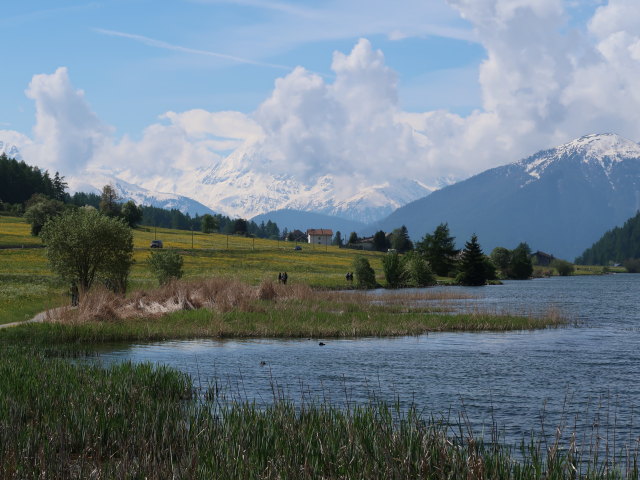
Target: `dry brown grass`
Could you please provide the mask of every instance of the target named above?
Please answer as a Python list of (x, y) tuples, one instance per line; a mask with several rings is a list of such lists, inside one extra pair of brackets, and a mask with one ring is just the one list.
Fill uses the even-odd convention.
[(158, 288), (137, 291), (126, 297), (114, 293), (103, 288), (95, 288), (81, 298), (80, 305), (75, 309), (64, 309), (47, 315), (47, 321), (70, 323), (80, 323), (100, 321), (116, 321), (139, 318), (152, 318), (182, 310), (191, 310), (204, 308), (223, 313), (234, 310), (248, 312), (259, 308), (258, 301), (319, 300), (327, 298), (326, 292), (317, 292), (305, 285), (280, 285), (266, 279), (257, 286), (252, 286), (229, 277), (213, 277), (204, 279), (171, 282)]

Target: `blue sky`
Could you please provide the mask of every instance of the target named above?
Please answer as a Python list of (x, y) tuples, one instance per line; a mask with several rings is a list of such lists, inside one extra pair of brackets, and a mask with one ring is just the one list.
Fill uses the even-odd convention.
[[(477, 67), (486, 54), (481, 44), (474, 41), (471, 26), (444, 2), (353, 2), (189, 1), (125, 0), (88, 2), (67, 0), (49, 1), (11, 0), (3, 4), (3, 16), (0, 20), (0, 41), (4, 47), (4, 72), (0, 81), (1, 126), (28, 134), (34, 122), (34, 104), (23, 93), (34, 74), (53, 73), (60, 66), (67, 67), (74, 85), (83, 90), (94, 111), (118, 132), (136, 135), (164, 112), (202, 108), (210, 111), (231, 110), (250, 112), (256, 109), (273, 88), (274, 81), (298, 65), (332, 78), (331, 57), (335, 50), (346, 52), (363, 36), (384, 52), (387, 64), (398, 73), (400, 105), (409, 112), (445, 108), (463, 114), (480, 105), (480, 93), (476, 83)], [(381, 18), (391, 9), (377, 6), (385, 3), (393, 3), (394, 18)], [(215, 53), (237, 57), (238, 61), (218, 57)], [(451, 83), (452, 70), (458, 78)]]
[(0, 24), (3, 70), (0, 80), (0, 140), (18, 145), (27, 161), (67, 175), (100, 167), (134, 184), (180, 193), (203, 168), (236, 168), (290, 175), (309, 186), (328, 173), (347, 185), (379, 185), (392, 180), (415, 179), (431, 187), (513, 161), (590, 133), (614, 132), (636, 141), (640, 140), (640, 90), (640, 3), (636, 0), (333, 0), (316, 1), (268, 0), (62, 0), (52, 1), (9, 0), (3, 3)]

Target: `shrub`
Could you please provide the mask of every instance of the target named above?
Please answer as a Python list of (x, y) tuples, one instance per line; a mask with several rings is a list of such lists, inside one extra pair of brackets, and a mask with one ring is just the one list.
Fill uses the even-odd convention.
[(390, 288), (396, 288), (404, 286), (406, 279), (406, 275), (403, 263), (400, 256), (397, 252), (389, 252), (383, 257), (382, 261), (385, 278), (387, 283)]
[(375, 288), (377, 284), (375, 277), (375, 273), (368, 260), (365, 257), (359, 256), (354, 259), (353, 266), (356, 279), (357, 286), (361, 288)]
[(182, 256), (177, 253), (177, 251), (170, 249), (153, 252), (148, 259), (149, 266), (161, 285), (168, 283), (172, 279), (180, 279), (184, 273), (182, 269), (184, 261)]
[(638, 258), (631, 258), (633, 259), (628, 259), (623, 262), (623, 265), (625, 269), (626, 269), (628, 273), (640, 273), (640, 259)]
[(573, 274), (575, 270), (574, 265), (567, 261), (559, 259), (555, 259), (551, 264), (551, 267), (557, 269), (559, 276), (568, 276)]
[(409, 252), (405, 255), (403, 265), (406, 278), (406, 285), (413, 287), (425, 287), (435, 285), (436, 281), (434, 274), (425, 259), (418, 252)]

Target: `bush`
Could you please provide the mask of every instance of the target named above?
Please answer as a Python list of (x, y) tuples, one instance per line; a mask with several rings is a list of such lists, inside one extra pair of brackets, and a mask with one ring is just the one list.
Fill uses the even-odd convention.
[(429, 265), (423, 257), (418, 252), (409, 252), (405, 255), (403, 265), (406, 278), (406, 286), (417, 287), (417, 288), (431, 286), (436, 284), (436, 279)]
[(356, 279), (356, 283), (358, 287), (363, 288), (373, 288), (377, 287), (377, 283), (375, 277), (375, 273), (370, 264), (368, 260), (365, 257), (359, 256), (354, 259), (353, 266)]
[(638, 258), (634, 258), (632, 259), (628, 259), (623, 262), (623, 265), (625, 269), (626, 269), (628, 273), (640, 273), (640, 259)]
[(173, 279), (180, 279), (183, 275), (183, 271), (182, 269), (184, 261), (182, 256), (178, 254), (175, 250), (168, 249), (151, 253), (148, 262), (151, 270), (158, 280), (160, 285), (164, 285)]
[(61, 214), (64, 209), (64, 204), (59, 201), (40, 196), (36, 201), (29, 206), (25, 212), (24, 217), (27, 222), (31, 224), (31, 235), (38, 236), (46, 222), (55, 217)]
[(567, 261), (559, 259), (555, 259), (551, 264), (551, 267), (556, 269), (560, 276), (568, 276), (573, 274), (575, 270), (574, 265)]
[(389, 252), (383, 257), (382, 261), (385, 278), (387, 283), (390, 288), (396, 288), (404, 286), (406, 279), (406, 275), (403, 263), (400, 256), (397, 252)]

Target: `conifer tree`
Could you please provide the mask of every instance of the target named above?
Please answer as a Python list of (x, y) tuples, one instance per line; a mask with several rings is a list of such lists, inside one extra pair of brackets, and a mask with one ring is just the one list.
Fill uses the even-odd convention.
[(474, 233), (468, 242), (466, 242), (459, 265), (460, 272), (457, 277), (457, 282), (462, 285), (475, 286), (480, 286), (485, 284), (487, 280), (487, 271), (483, 253), (478, 241), (477, 237)]

